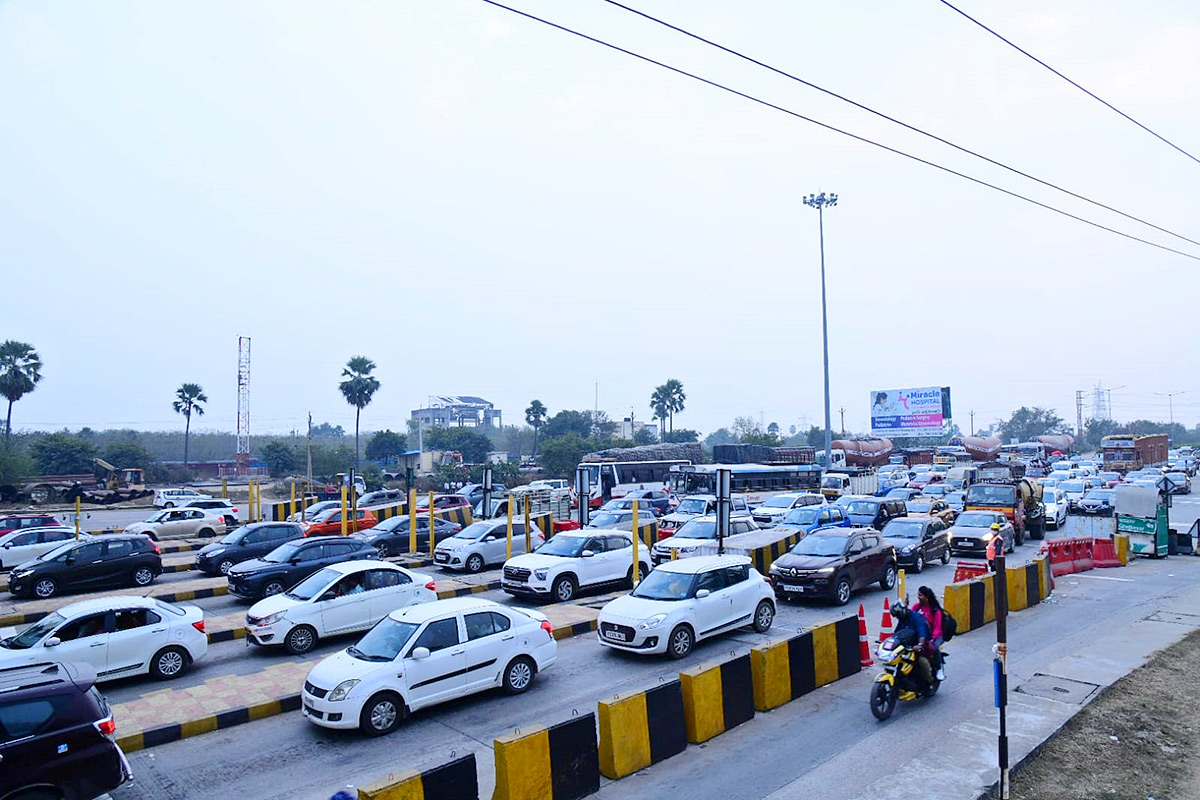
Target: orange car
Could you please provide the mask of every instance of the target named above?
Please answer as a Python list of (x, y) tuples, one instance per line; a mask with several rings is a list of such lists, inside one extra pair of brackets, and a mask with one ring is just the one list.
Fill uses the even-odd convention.
[[(307, 526), (304, 532), (305, 537), (325, 535), (340, 535), (342, 531), (342, 513), (340, 508), (335, 508), (322, 513)], [(347, 532), (350, 533), (371, 528), (377, 524), (377, 518), (369, 511), (360, 509), (354, 512), (348, 510)]]

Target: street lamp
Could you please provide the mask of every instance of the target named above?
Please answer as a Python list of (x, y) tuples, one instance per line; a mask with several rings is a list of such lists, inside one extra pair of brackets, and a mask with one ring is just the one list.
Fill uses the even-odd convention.
[(1169, 404), (1170, 424), (1173, 425), (1173, 397), (1187, 392), (1184, 389), (1179, 391), (1171, 392), (1156, 392), (1156, 396), (1167, 396)]
[(821, 275), (822, 323), (824, 375), (824, 405), (825, 419), (824, 442), (824, 466), (831, 466), (831, 422), (827, 317), (825, 267), (823, 237), (823, 211), (826, 206), (830, 207), (837, 206), (837, 194), (822, 192), (818, 194), (811, 194), (803, 199), (804, 204), (817, 209), (819, 216)]

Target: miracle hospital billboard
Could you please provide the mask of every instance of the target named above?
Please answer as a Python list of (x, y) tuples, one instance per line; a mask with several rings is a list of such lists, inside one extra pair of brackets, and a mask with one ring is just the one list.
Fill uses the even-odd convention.
[(891, 438), (934, 436), (944, 434), (944, 426), (951, 418), (949, 387), (924, 387), (918, 388), (872, 391), (870, 397), (871, 430), (873, 435)]

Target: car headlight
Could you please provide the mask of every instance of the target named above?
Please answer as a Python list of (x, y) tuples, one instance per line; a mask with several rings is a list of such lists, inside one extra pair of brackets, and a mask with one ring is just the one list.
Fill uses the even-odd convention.
[(25, 570), (21, 570), (15, 571), (11, 573), (11, 577), (18, 578), (22, 578), (27, 576), (33, 572), (30, 568)]
[(533, 572), (534, 577), (538, 580), (545, 580), (547, 576), (548, 572), (548, 568), (542, 568), (540, 569), (535, 569)]
[(350, 691), (361, 682), (359, 679), (351, 679), (339, 683), (331, 692), (328, 697), (331, 702), (335, 702), (344, 700)]
[(638, 625), (638, 628), (642, 630), (649, 630), (658, 627), (666, 619), (667, 615), (665, 613), (661, 613), (652, 616)]
[(914, 545), (909, 545), (902, 548), (901, 552), (904, 554), (908, 554), (912, 552), (914, 548)]
[(831, 573), (835, 571), (835, 567), (827, 567), (819, 569), (815, 571), (820, 574)]
[(260, 619), (260, 625), (271, 625), (281, 620), (285, 615), (287, 611), (281, 611), (269, 615)]

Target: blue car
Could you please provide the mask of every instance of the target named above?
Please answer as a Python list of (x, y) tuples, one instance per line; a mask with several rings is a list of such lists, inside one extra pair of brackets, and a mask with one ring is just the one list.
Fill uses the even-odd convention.
[(800, 539), (816, 530), (850, 527), (850, 521), (844, 509), (836, 505), (811, 505), (794, 508), (786, 515), (783, 520), (772, 528), (773, 532), (779, 533), (781, 537), (799, 533)]

